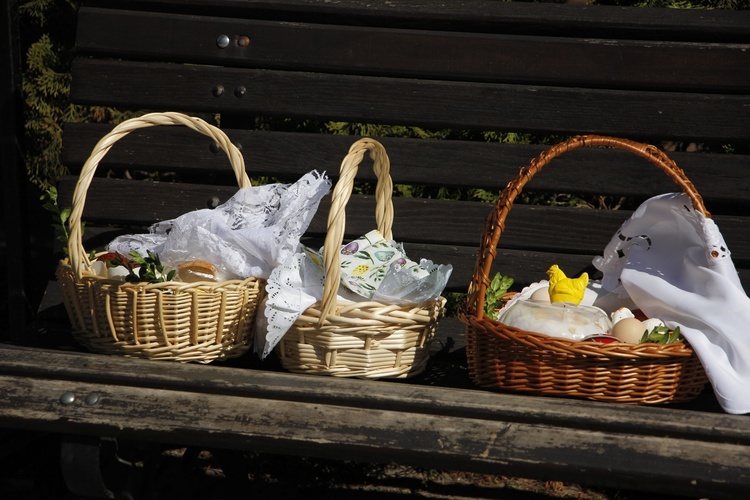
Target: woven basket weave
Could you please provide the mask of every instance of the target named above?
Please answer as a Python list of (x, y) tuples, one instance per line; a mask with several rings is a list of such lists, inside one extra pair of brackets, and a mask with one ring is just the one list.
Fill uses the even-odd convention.
[(423, 372), (429, 357), (429, 347), (444, 311), (445, 299), (441, 298), (423, 307), (391, 305), (374, 301), (351, 303), (344, 303), (337, 300), (340, 278), (340, 251), (343, 241), (345, 225), (345, 207), (350, 197), (359, 165), (368, 151), (374, 163), (374, 170), (377, 176), (375, 217), (378, 229), (386, 239), (392, 239), (393, 209), (389, 159), (382, 145), (373, 139), (361, 139), (353, 144), (341, 165), (340, 176), (332, 195), (332, 203), (328, 219), (328, 230), (324, 245), (324, 263), (325, 283), (322, 301), (307, 309), (298, 319), (280, 341), (276, 348), (283, 367), (293, 372), (344, 377), (373, 378), (405, 378)]
[(227, 154), (240, 187), (251, 186), (241, 154), (222, 131), (198, 118), (175, 113), (152, 113), (123, 122), (99, 141), (84, 165), (74, 192), (69, 225), (68, 257), (59, 263), (57, 277), (62, 289), (64, 302), (72, 324), (74, 337), (80, 344), (94, 352), (160, 360), (192, 361), (204, 363), (238, 356), (246, 352), (251, 344), (255, 316), (265, 282), (254, 278), (216, 283), (208, 282), (187, 283), (174, 281), (159, 283), (130, 283), (97, 275), (82, 244), (82, 217), (87, 191), (99, 163), (115, 142), (136, 129), (164, 125), (183, 125), (213, 139)]
[(531, 161), (503, 191), (493, 211), (487, 219), (469, 295), (458, 316), (467, 324), (466, 338), (468, 366), (472, 381), (480, 387), (528, 393), (577, 397), (595, 400), (639, 404), (650, 404), (687, 401), (697, 396), (706, 384), (707, 377), (698, 357), (686, 343), (679, 343), (662, 345), (649, 343), (642, 344), (579, 342), (522, 330), (489, 318), (483, 314), (485, 293), (491, 279), (491, 267), (497, 252), (497, 245), (514, 200), (529, 180), (553, 159), (568, 151), (583, 147), (602, 146), (624, 149), (648, 160), (660, 168), (681, 187), (690, 198), (696, 210), (710, 217), (699, 194), (680, 168), (657, 148), (622, 139), (597, 136), (579, 136), (550, 148)]

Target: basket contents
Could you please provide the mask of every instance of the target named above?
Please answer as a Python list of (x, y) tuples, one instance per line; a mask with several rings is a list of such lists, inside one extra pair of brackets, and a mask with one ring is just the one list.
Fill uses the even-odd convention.
[[(396, 378), (409, 377), (422, 372), (426, 366), (437, 325), (445, 310), (445, 299), (440, 295), (452, 271), (451, 265), (437, 265), (425, 260), (418, 263), (407, 258), (402, 246), (394, 241), (392, 231), (394, 215), (392, 200), (393, 184), (390, 175), (390, 161), (384, 147), (375, 140), (363, 138), (353, 144), (341, 164), (340, 175), (332, 194), (325, 243), (320, 252), (302, 248), (269, 277), (264, 315), (257, 315), (261, 323), (256, 331), (256, 351), (264, 357), (275, 347), (284, 368), (292, 372), (343, 377), (374, 378)], [(351, 195), (359, 165), (367, 153), (373, 161), (373, 169), (377, 177), (375, 192), (375, 213), (376, 229), (344, 245), (346, 206)]]
[[(340, 285), (337, 300), (349, 304), (374, 301), (403, 306), (419, 306), (434, 302), (439, 299), (452, 271), (452, 265), (438, 265), (424, 258), (418, 263), (408, 258), (402, 245), (392, 240), (386, 240), (378, 230), (374, 230), (340, 248)], [(256, 336), (256, 349), (262, 357), (266, 357), (292, 325), (307, 308), (322, 299), (325, 282), (323, 265), (324, 249), (316, 250), (302, 246), (299, 252), (272, 272), (267, 284), (268, 297), (265, 306), (266, 323), (261, 315), (257, 316), (261, 325)], [(268, 331), (263, 340), (261, 331)]]
[[(695, 209), (687, 195), (680, 193), (662, 195), (646, 201), (616, 233), (602, 255), (594, 259), (594, 265), (603, 273), (602, 286), (619, 297), (629, 297), (647, 318), (657, 318), (674, 331), (679, 330), (700, 358), (720, 404), (729, 413), (750, 413), (750, 311), (750, 301), (739, 280), (727, 246), (714, 221)], [(664, 330), (653, 333), (664, 336)]]
[(119, 236), (107, 246), (107, 250), (120, 255), (146, 258), (150, 255), (157, 255), (164, 269), (178, 271), (173, 278), (186, 282), (243, 279), (248, 277), (267, 278), (274, 268), (294, 253), (302, 235), (308, 227), (321, 199), (330, 190), (330, 179), (314, 170), (292, 184), (274, 184), (241, 188), (225, 203), (213, 209), (201, 209), (184, 214), (175, 219), (154, 224), (147, 234), (134, 234)]
[[(591, 135), (574, 137), (553, 146), (532, 159), (505, 188), (486, 222), (469, 294), (458, 316), (467, 325), (466, 339), (469, 374), (477, 386), (537, 394), (557, 395), (633, 404), (657, 404), (690, 400), (700, 394), (709, 378), (725, 410), (733, 412), (748, 411), (748, 377), (750, 373), (750, 339), (744, 326), (750, 322), (750, 303), (741, 288), (724, 243), (696, 189), (680, 168), (656, 147), (618, 138)], [(682, 189), (683, 193), (659, 196), (644, 203), (611, 239), (602, 256), (592, 262), (604, 278), (586, 284), (581, 298), (580, 291), (588, 276), (570, 277), (553, 267), (547, 283), (536, 283), (518, 294), (509, 294), (504, 310), (496, 309), (501, 319), (487, 311), (488, 302), (497, 300), (489, 276), (514, 200), (532, 178), (557, 157), (584, 146), (623, 149), (658, 167)], [(558, 319), (564, 314), (567, 325), (561, 328)], [(552, 293), (545, 289), (554, 284)]]
[(633, 302), (628, 297), (621, 299), (604, 291), (599, 281), (589, 281), (587, 272), (575, 279), (567, 278), (557, 265), (553, 265), (548, 272), (551, 279), (532, 284), (506, 302), (495, 314), (506, 325), (555, 337), (579, 341), (620, 342), (635, 344), (644, 342), (669, 343), (682, 340), (678, 328), (670, 331), (659, 318), (647, 318), (640, 309), (631, 310)]
[[(295, 249), (320, 200), (330, 188), (330, 181), (313, 171), (294, 184), (251, 187), (242, 156), (223, 131), (199, 118), (171, 112), (147, 114), (118, 124), (97, 143), (82, 169), (74, 194), (68, 224), (67, 243), (68, 257), (60, 262), (56, 272), (75, 339), (90, 351), (160, 360), (206, 363), (242, 355), (250, 348), (257, 309), (264, 294), (264, 278), (285, 255)], [(213, 210), (199, 210), (154, 225), (149, 234), (124, 236), (113, 241), (104, 253), (89, 253), (84, 250), (82, 239), (83, 226), (82, 217), (87, 191), (99, 163), (118, 140), (139, 128), (181, 125), (208, 137), (226, 153), (240, 189), (227, 203)]]

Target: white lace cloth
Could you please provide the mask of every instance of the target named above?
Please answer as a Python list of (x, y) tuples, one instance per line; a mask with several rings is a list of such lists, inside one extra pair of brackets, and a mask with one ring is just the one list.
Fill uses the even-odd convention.
[(127, 235), (118, 237), (109, 244), (108, 250), (128, 255), (133, 249), (145, 257), (148, 249), (158, 254), (166, 269), (174, 269), (181, 263), (194, 260), (205, 260), (215, 265), (221, 273), (220, 280), (254, 277), (267, 278), (275, 267), (294, 254), (318, 207), (320, 200), (330, 191), (331, 181), (324, 175), (312, 170), (293, 184), (272, 184), (239, 189), (231, 199), (214, 209), (202, 209), (187, 213), (175, 219), (153, 224), (148, 234)]
[(606, 290), (629, 296), (647, 316), (662, 319), (671, 329), (678, 326), (701, 360), (721, 406), (728, 413), (750, 413), (750, 300), (741, 285), (729, 251), (715, 223), (695, 210), (687, 194), (663, 194), (644, 202), (622, 226), (605, 249), (603, 256), (594, 258), (593, 264), (604, 273), (602, 284)]
[[(272, 271), (266, 286), (267, 297), (256, 319), (255, 350), (262, 359), (267, 356), (305, 310), (322, 299), (325, 280), (322, 264), (322, 250), (316, 251), (301, 246), (299, 251)], [(376, 288), (368, 293), (361, 287), (351, 281), (351, 275), (342, 271), (337, 301), (342, 302), (354, 302), (375, 301), (389, 304), (420, 305), (437, 299), (443, 291), (452, 272), (452, 265), (437, 265), (423, 258), (419, 264), (397, 256), (388, 256), (382, 276), (376, 281), (370, 281)], [(349, 252), (350, 244), (342, 247), (342, 264), (358, 262), (345, 257), (354, 258), (357, 253)], [(396, 242), (388, 241), (388, 247), (397, 252), (404, 250)], [(388, 251), (379, 246), (377, 252)], [(372, 240), (372, 232), (356, 241), (369, 236)], [(380, 238), (380, 243), (386, 241)]]

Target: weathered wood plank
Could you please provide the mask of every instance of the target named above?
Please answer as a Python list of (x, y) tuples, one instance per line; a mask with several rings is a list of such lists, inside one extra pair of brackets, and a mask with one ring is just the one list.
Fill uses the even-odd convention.
[[(685, 141), (722, 141), (743, 140), (750, 135), (750, 97), (745, 95), (692, 94), (676, 92), (648, 92), (463, 82), (438, 81), (215, 67), (207, 66), (77, 59), (73, 65), (74, 78), (71, 89), (71, 99), (82, 104), (106, 104), (127, 109), (168, 109), (177, 111), (230, 113), (250, 116), (258, 114), (279, 117), (412, 125), (439, 128), (497, 130), (558, 134), (594, 133), (634, 138), (649, 137)], [(222, 86), (222, 95), (214, 96), (216, 85)]]
[[(391, 175), (395, 183), (483, 189), (499, 193), (521, 168), (544, 150), (546, 146), (450, 140), (430, 140), (376, 137), (385, 147), (391, 160)], [(530, 191), (645, 197), (672, 190), (676, 187), (666, 175), (646, 161), (627, 152), (597, 148), (570, 152), (556, 159), (526, 187)], [(211, 141), (181, 127), (155, 127), (130, 134), (117, 143), (102, 160), (99, 172), (131, 170), (174, 172), (179, 178), (232, 185), (235, 181), (224, 153), (211, 148)], [(222, 129), (243, 152), (249, 176), (270, 176), (291, 182), (310, 170), (326, 171), (335, 180), (341, 162), (349, 147), (359, 136), (254, 131), (228, 128), (223, 124)], [(714, 213), (721, 213), (713, 205), (731, 203), (744, 205), (750, 188), (750, 157), (740, 154), (724, 154), (668, 152), (669, 156), (683, 169)], [(95, 145), (112, 127), (108, 125), (71, 123), (65, 125), (63, 160), (73, 173), (79, 172)], [(356, 176), (358, 180), (371, 182), (376, 179), (366, 160)]]
[[(594, 404), (600, 412), (572, 401), (504, 395), (480, 391), (451, 391), (435, 388), (421, 393), (418, 387), (405, 384), (297, 376), (207, 367), (199, 377), (173, 377), (181, 371), (195, 374), (198, 370), (175, 364), (169, 367), (170, 375), (152, 369), (153, 363), (54, 352), (53, 377), (39, 372), (39, 364), (33, 364), (19, 376), (11, 373), (22, 365), (13, 360), (25, 357), (14, 348), (2, 355), (17, 368), (3, 368), (2, 382), (9, 388), (0, 399), (0, 423), (30, 429), (191, 444), (217, 448), (245, 449), (369, 461), (389, 461), (395, 452), (402, 462), (421, 466), (563, 479), (607, 486), (631, 487), (630, 481), (640, 480), (644, 490), (675, 494), (710, 494), (712, 498), (731, 497), (750, 485), (750, 448), (743, 416), (696, 414), (689, 421), (678, 412), (653, 408), (639, 408), (627, 417), (614, 405)], [(713, 439), (704, 432), (708, 422), (722, 427), (721, 437)], [(73, 404), (63, 405), (58, 400), (65, 391), (79, 396)], [(85, 404), (84, 398), (95, 391), (100, 396), (96, 404)], [(81, 373), (75, 376), (70, 361), (78, 363)], [(659, 427), (652, 431), (643, 418)], [(254, 387), (267, 394), (253, 394)], [(695, 418), (705, 420), (698, 427)], [(690, 434), (694, 428), (701, 438)], [(121, 376), (132, 379), (116, 381)]]
[[(750, 66), (750, 44), (717, 44), (561, 37), (536, 37), (419, 30), (406, 30), (323, 24), (283, 23), (241, 19), (96, 9), (82, 9), (79, 14), (77, 48), (81, 53), (140, 60), (163, 60), (212, 65), (431, 79), (603, 88), (665, 90), (674, 92), (711, 90), (742, 93), (750, 90), (750, 81), (735, 68)], [(231, 40), (227, 46), (217, 46), (217, 34), (226, 34)], [(662, 54), (659, 59), (644, 56), (655, 50)]]
[[(602, 251), (621, 224), (629, 217), (630, 211), (525, 205), (515, 205), (508, 217), (506, 229), (501, 237), (500, 246), (509, 249), (521, 249), (570, 253), (579, 252), (595, 254)], [(189, 211), (208, 207), (206, 202), (216, 195), (222, 203), (236, 191), (234, 187), (170, 183), (142, 182), (102, 179), (94, 179), (87, 192), (84, 219), (101, 223), (142, 225), (176, 217)], [(478, 246), (486, 219), (493, 207), (489, 204), (463, 201), (443, 200), (426, 200), (415, 198), (394, 198), (394, 237), (400, 240), (416, 242), (437, 242), (447, 245)], [(347, 206), (346, 237), (351, 238), (364, 234), (374, 227), (374, 196), (353, 195)], [(750, 258), (750, 242), (743, 238), (742, 228), (746, 225), (746, 218), (737, 216), (716, 216), (715, 221), (727, 234), (727, 243), (740, 263)], [(329, 195), (322, 201), (309, 229), (309, 234), (318, 235), (326, 233), (330, 200)], [(67, 178), (60, 188), (62, 206), (71, 206), (73, 178)], [(137, 206), (132, 204), (133, 199), (139, 199)]]
[(222, 15), (229, 17), (240, 15), (261, 16), (266, 19), (288, 20), (316, 20), (320, 22), (396, 26), (404, 28), (462, 30), (469, 26), (474, 30), (493, 33), (548, 34), (590, 36), (614, 36), (631, 39), (656, 39), (710, 41), (746, 41), (750, 31), (750, 14), (740, 11), (713, 10), (693, 12), (677, 9), (648, 10), (641, 8), (598, 6), (593, 8), (576, 5), (546, 5), (542, 7), (522, 2), (496, 2), (484, 0), (457, 0), (447, 3), (440, 0), (411, 1), (407, 10), (398, 4), (380, 3), (374, 4), (366, 0), (341, 0), (331, 3), (314, 0), (215, 0), (207, 8), (205, 0), (90, 0), (89, 5), (116, 6), (173, 12), (177, 9), (182, 12), (213, 16)]

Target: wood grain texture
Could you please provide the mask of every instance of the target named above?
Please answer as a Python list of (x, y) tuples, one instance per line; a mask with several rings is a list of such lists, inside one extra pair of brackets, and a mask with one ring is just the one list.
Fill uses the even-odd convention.
[[(666, 140), (721, 141), (743, 140), (750, 134), (750, 98), (746, 95), (691, 94), (678, 92), (633, 91), (590, 88), (467, 82), (313, 73), (259, 69), (219, 68), (210, 66), (76, 59), (72, 71), (78, 75), (71, 86), (71, 99), (86, 105), (107, 102), (114, 106), (131, 109), (168, 109), (178, 111), (209, 112), (371, 123), (404, 124), (435, 128), (494, 130), (556, 134), (577, 134), (594, 133), (634, 138), (659, 137)], [(217, 84), (226, 89), (219, 98), (212, 94)]]
[(410, 1), (407, 10), (395, 3), (373, 3), (366, 0), (340, 0), (334, 3), (314, 0), (218, 0), (208, 4), (203, 0), (92, 0), (87, 4), (114, 7), (125, 7), (174, 13), (176, 5), (181, 13), (230, 17), (239, 15), (258, 16), (264, 19), (291, 21), (302, 19), (335, 24), (357, 24), (395, 26), (404, 28), (457, 30), (472, 29), (482, 32), (496, 32), (501, 31), (525, 34), (546, 34), (592, 36), (613, 36), (630, 39), (713, 41), (746, 41), (750, 31), (749, 14), (744, 12), (713, 10), (690, 13), (677, 9), (647, 11), (641, 8), (628, 8), (605, 6), (586, 8), (579, 5), (548, 5), (541, 8), (521, 2), (489, 2), (485, 0), (458, 0), (450, 2), (439, 0)]
[[(620, 40), (612, 38), (539, 37), (452, 31), (405, 30), (374, 27), (300, 23), (286, 23), (240, 19), (96, 9), (83, 9), (79, 15), (77, 49), (83, 54), (101, 54), (135, 60), (165, 60), (196, 64), (413, 78), (602, 88), (667, 90), (671, 92), (704, 90), (747, 93), (750, 82), (735, 68), (750, 65), (749, 44), (702, 44), (645, 40)], [(217, 33), (231, 38), (228, 47), (216, 46)], [(662, 55), (659, 59), (647, 56), (655, 49)], [(238, 44), (239, 37), (246, 37), (247, 43)]]
[[(394, 183), (483, 189), (499, 193), (522, 167), (544, 150), (546, 146), (451, 140), (429, 140), (384, 137), (380, 140), (388, 152), (392, 165), (391, 173)], [(581, 149), (558, 158), (528, 185), (530, 191), (615, 195), (645, 197), (674, 189), (675, 185), (662, 173), (643, 160), (623, 151), (600, 149)], [(231, 185), (234, 181), (227, 159), (221, 151), (212, 150), (210, 140), (196, 137), (195, 133), (179, 127), (162, 127), (135, 132), (121, 140), (101, 162), (100, 169), (104, 172), (110, 169), (121, 172), (127, 169), (173, 173), (188, 181)], [(359, 136), (277, 132), (222, 128), (245, 155), (247, 173), (251, 176), (271, 176), (290, 183), (313, 168), (337, 179), (339, 166), (347, 150)], [(682, 168), (709, 204), (746, 204), (746, 192), (750, 191), (750, 160), (742, 154), (726, 154), (670, 152), (669, 156)], [(73, 173), (78, 173), (99, 139), (108, 133), (111, 125), (70, 123), (65, 125), (63, 160)], [(372, 182), (375, 177), (365, 160), (356, 178)], [(231, 116), (221, 120), (232, 124)], [(723, 213), (712, 206), (711, 213)]]
[[(618, 406), (498, 394), (483, 391), (424, 388), (407, 384), (347, 380), (232, 369), (160, 363), (155, 371), (152, 362), (7, 347), (0, 350), (2, 381), (8, 389), (0, 399), (0, 422), (25, 428), (192, 444), (216, 448), (245, 449), (369, 461), (387, 461), (396, 453), (402, 462), (425, 467), (453, 467), (480, 472), (564, 478), (607, 486), (631, 487), (630, 480), (644, 481), (645, 490), (675, 494), (710, 494), (717, 499), (743, 491), (750, 483), (750, 438), (743, 417), (715, 414), (689, 414), (660, 408), (636, 408), (624, 414)], [(65, 406), (58, 399), (66, 391), (78, 396), (74, 403)], [(100, 396), (96, 404), (85, 404), (84, 397), (95, 392)]]

